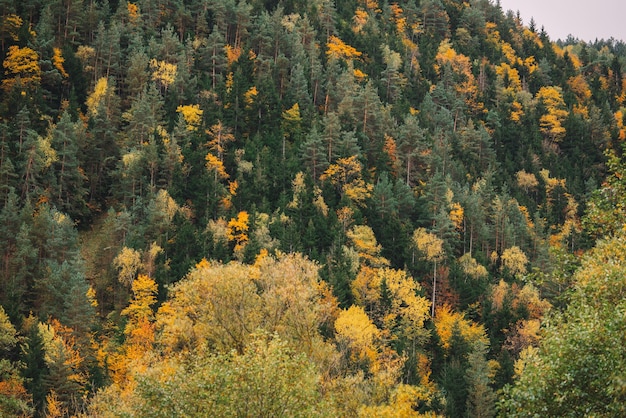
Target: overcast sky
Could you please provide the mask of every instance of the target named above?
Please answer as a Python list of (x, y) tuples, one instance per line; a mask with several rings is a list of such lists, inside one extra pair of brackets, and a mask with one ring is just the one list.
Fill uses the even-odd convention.
[(508, 10), (519, 11), (525, 25), (529, 24), (533, 16), (538, 30), (543, 26), (553, 42), (559, 39), (565, 40), (569, 34), (584, 41), (592, 41), (596, 39), (607, 39), (611, 37), (626, 41), (626, 0), (499, 0), (504, 12)]

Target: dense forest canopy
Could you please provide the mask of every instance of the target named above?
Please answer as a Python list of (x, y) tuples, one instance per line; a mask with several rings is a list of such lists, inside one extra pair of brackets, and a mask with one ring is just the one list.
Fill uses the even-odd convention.
[(546, 32), (490, 0), (282, 0), (52, 0), (0, 1), (0, 415), (48, 417), (267, 416), (454, 417), (624, 415), (626, 406), (624, 292), (626, 164), (622, 159), (626, 128), (626, 44), (617, 40), (553, 42)]

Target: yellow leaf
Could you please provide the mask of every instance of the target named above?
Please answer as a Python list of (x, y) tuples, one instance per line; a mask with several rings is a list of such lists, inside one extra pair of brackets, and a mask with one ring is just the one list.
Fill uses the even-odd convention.
[(131, 23), (134, 23), (138, 20), (139, 16), (139, 8), (137, 4), (128, 2), (127, 5), (127, 9)]
[(205, 158), (206, 162), (206, 166), (209, 171), (216, 173), (217, 176), (223, 179), (226, 179), (230, 177), (226, 171), (224, 165), (217, 157), (208, 152)]
[(62, 55), (62, 53), (60, 49), (55, 47), (54, 49), (53, 47), (53, 54), (52, 61), (54, 66), (59, 72), (62, 76), (66, 78), (69, 77), (68, 73), (64, 70), (63, 64), (65, 60)]
[(444, 349), (450, 349), (450, 342), (454, 328), (458, 329), (462, 337), (471, 345), (480, 341), (488, 345), (488, 340), (483, 326), (465, 318), (463, 314), (455, 312), (447, 305), (438, 308), (434, 319), (436, 329)]
[(201, 123), (202, 121), (203, 110), (199, 108), (199, 105), (195, 104), (193, 105), (182, 105), (177, 107), (176, 111), (182, 114), (184, 119), (187, 124), (187, 130), (191, 131), (195, 131)]
[(372, 347), (376, 339), (380, 334), (380, 332), (368, 316), (362, 307), (352, 305), (348, 310), (342, 310), (335, 322), (335, 329), (338, 339), (343, 339), (353, 346), (359, 351), (364, 353), (366, 349)]
[(443, 255), (443, 240), (428, 231), (424, 228), (419, 228), (414, 231), (413, 240), (419, 251), (423, 253), (427, 261), (435, 261), (440, 259)]
[(228, 222), (227, 229), (227, 237), (229, 241), (235, 241), (235, 251), (241, 250), (246, 245), (248, 241), (248, 237), (247, 232), (249, 228), (249, 217), (247, 211), (240, 211), (237, 218), (233, 218)]
[(3, 62), (6, 76), (2, 83), (6, 91), (10, 91), (13, 87), (17, 86), (26, 88), (33, 87), (41, 82), (41, 70), (39, 64), (39, 56), (36, 51), (28, 47), (21, 48), (15, 45), (9, 47), (8, 52)]
[(248, 107), (252, 105), (258, 94), (258, 90), (257, 90), (256, 86), (252, 86), (244, 95), (244, 100), (245, 102)]
[(150, 62), (150, 67), (152, 70), (152, 79), (161, 85), (167, 90), (174, 82), (176, 78), (177, 72), (177, 65), (173, 64), (163, 61), (152, 59)]
[(333, 35), (331, 35), (327, 44), (327, 49), (326, 53), (330, 58), (339, 59), (351, 60), (359, 57), (363, 54), (358, 51), (353, 47), (344, 43), (341, 39)]
[(108, 90), (108, 80), (106, 77), (102, 77), (96, 82), (93, 93), (88, 96), (86, 102), (88, 109), (88, 113), (95, 116), (97, 114), (99, 106), (103, 98), (106, 97)]
[(516, 276), (525, 274), (527, 272), (526, 265), (528, 264), (528, 260), (524, 252), (517, 246), (513, 246), (504, 250), (501, 256), (502, 264), (502, 269), (508, 269), (510, 273)]
[(227, 62), (229, 66), (240, 58), (242, 51), (241, 47), (237, 46), (238, 47), (233, 47), (230, 45), (226, 45), (224, 48), (226, 54), (227, 60)]

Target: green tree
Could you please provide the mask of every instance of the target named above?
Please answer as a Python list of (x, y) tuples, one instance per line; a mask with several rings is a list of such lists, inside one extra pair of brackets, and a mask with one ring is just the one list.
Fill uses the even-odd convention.
[(403, 169), (405, 176), (406, 185), (413, 186), (412, 178), (417, 170), (426, 162), (424, 156), (427, 151), (425, 144), (425, 134), (424, 129), (419, 126), (418, 119), (412, 115), (407, 115), (399, 130), (398, 141), (398, 160), (403, 163)]
[(624, 315), (620, 314), (625, 308), (621, 294), (626, 285), (624, 281), (624, 256), (626, 252), (626, 242), (620, 233), (617, 237), (599, 241), (595, 248), (584, 256), (582, 266), (575, 274), (576, 286), (567, 309), (561, 313), (554, 313), (545, 325), (544, 336), (537, 349), (526, 349), (515, 367), (518, 372), (514, 385), (506, 387), (499, 409), (501, 416), (521, 417), (542, 414), (550, 416), (578, 416), (582, 415), (619, 416), (625, 413), (626, 402), (622, 372), (624, 365)]
[(592, 237), (596, 239), (617, 234), (623, 228), (623, 222), (621, 221), (623, 214), (623, 206), (622, 199), (626, 191), (623, 177), (626, 172), (626, 167), (621, 159), (614, 152), (609, 152), (607, 165), (609, 169), (609, 173), (605, 182), (602, 187), (593, 192), (587, 204), (585, 215), (582, 221), (584, 228)]
[(496, 395), (495, 391), (491, 388), (491, 380), (490, 376), (492, 372), (490, 364), (487, 360), (487, 354), (488, 348), (485, 344), (477, 343), (473, 350), (468, 356), (469, 368), (466, 370), (465, 379), (468, 385), (468, 394), (466, 408), (467, 416), (473, 418), (491, 418), (495, 416), (496, 411), (495, 407)]
[(316, 127), (314, 126), (310, 133), (306, 137), (305, 141), (301, 144), (301, 158), (305, 165), (309, 170), (314, 181), (317, 182), (318, 177), (326, 170), (329, 164), (326, 155), (321, 136)]
[(78, 137), (85, 134), (81, 123), (73, 123), (68, 112), (64, 112), (59, 121), (52, 131), (51, 147), (56, 151), (57, 158), (53, 166), (56, 176), (55, 189), (51, 194), (52, 202), (56, 205), (58, 209), (67, 213), (74, 219), (78, 219), (82, 217), (86, 214), (87, 210), (85, 199), (87, 192), (85, 185), (85, 177), (79, 164), (78, 156)]
[(45, 407), (46, 391), (44, 380), (49, 373), (48, 365), (45, 360), (45, 350), (44, 341), (38, 327), (38, 322), (35, 317), (30, 316), (25, 319), (24, 324), (25, 345), (22, 360), (24, 363), (24, 367), (21, 373), (25, 381), (25, 386), (32, 398), (35, 412), (35, 416), (43, 416), (43, 412)]

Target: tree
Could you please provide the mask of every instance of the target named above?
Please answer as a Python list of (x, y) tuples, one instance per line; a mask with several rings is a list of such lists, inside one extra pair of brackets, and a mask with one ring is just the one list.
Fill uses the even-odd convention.
[(306, 356), (293, 350), (277, 336), (256, 333), (243, 353), (234, 352), (218, 353), (202, 351), (191, 354), (182, 359), (170, 358), (160, 362), (156, 362), (137, 374), (137, 385), (126, 405), (120, 403), (120, 394), (110, 389), (99, 394), (92, 404), (91, 411), (95, 414), (112, 413), (116, 415), (125, 412), (138, 417), (169, 415), (255, 416), (259, 417), (282, 416), (305, 417), (328, 416), (337, 414), (330, 403), (324, 399), (315, 366)]
[(403, 88), (406, 84), (407, 81), (403, 74), (399, 72), (399, 70), (402, 64), (402, 59), (399, 53), (391, 50), (388, 45), (385, 44), (381, 47), (383, 55), (383, 60), (386, 65), (386, 69), (381, 74), (386, 91), (385, 98), (387, 102), (393, 102), (398, 99)]
[(30, 90), (37, 87), (41, 81), (41, 69), (39, 65), (39, 56), (36, 51), (28, 47), (22, 47), (11, 45), (3, 62), (6, 77), (2, 81), (3, 88), (8, 93), (15, 88), (19, 89)]
[(126, 75), (125, 79), (129, 97), (135, 97), (143, 91), (150, 79), (150, 75), (148, 71), (149, 59), (145, 52), (141, 49), (132, 52), (129, 57), (126, 67)]
[(71, 334), (72, 330), (53, 320), (48, 324), (39, 324), (39, 328), (44, 344), (45, 354), (44, 358), (49, 371), (42, 380), (46, 389), (46, 408), (49, 414), (52, 410), (65, 411), (64, 414), (75, 414), (83, 408), (86, 400), (89, 376), (86, 370), (85, 360), (79, 351), (75, 340)]
[(118, 276), (119, 281), (126, 286), (131, 287), (134, 280), (135, 280), (138, 270), (142, 267), (141, 255), (138, 251), (127, 247), (123, 247), (114, 260), (114, 264), (119, 271)]
[(11, 353), (15, 348), (18, 342), (17, 333), (2, 306), (0, 306), (0, 413), (7, 416), (25, 417), (30, 415), (34, 412), (31, 406), (33, 397), (29, 395), (24, 386), (24, 381), (20, 373), (19, 365), (10, 360)]
[(518, 187), (522, 188), (526, 192), (537, 187), (539, 183), (536, 177), (533, 173), (528, 173), (524, 170), (519, 170), (516, 174), (517, 183)]
[(381, 246), (377, 241), (372, 228), (366, 225), (356, 225), (345, 234), (350, 241), (359, 258), (359, 264), (371, 267), (381, 267), (389, 265), (389, 261), (383, 257), (380, 256)]
[[(292, 343), (300, 350), (312, 355), (320, 348), (319, 327), (327, 324), (333, 304), (332, 299), (328, 299), (327, 290), (320, 282), (317, 274), (319, 266), (299, 254), (279, 254), (277, 258), (261, 255), (254, 266), (232, 262), (226, 265), (202, 261), (193, 268), (186, 279), (179, 282), (170, 289), (170, 299), (161, 306), (157, 315), (158, 344), (166, 352), (189, 352), (206, 347), (218, 352), (235, 350), (241, 355), (259, 329), (278, 334), (283, 340)], [(190, 309), (195, 313), (189, 316)]]
[(241, 254), (244, 248), (247, 244), (249, 240), (248, 232), (249, 226), (249, 214), (245, 211), (243, 211), (238, 214), (237, 218), (232, 218), (228, 223), (227, 228), (227, 237), (229, 241), (234, 241), (235, 245), (234, 250), (235, 254)]
[(317, 182), (319, 175), (325, 171), (329, 165), (321, 137), (315, 126), (307, 136), (301, 147), (301, 159), (309, 170), (314, 181)]
[[(471, 64), (468, 57), (456, 52), (448, 40), (443, 40), (439, 46), (436, 57), (436, 69), (439, 73), (445, 88), (452, 88), (459, 99), (461, 99), (469, 111), (473, 114), (478, 114), (483, 110), (484, 106), (478, 99), (478, 85), (471, 70)], [(454, 113), (454, 125), (453, 129), (456, 131), (458, 125), (458, 121), (461, 116), (460, 112), (462, 109), (452, 104), (449, 110)], [(449, 83), (451, 85), (444, 85)]]
[(25, 319), (24, 326), (24, 333), (26, 337), (25, 353), (23, 357), (24, 367), (21, 374), (25, 380), (25, 387), (32, 396), (33, 407), (37, 414), (41, 414), (45, 408), (46, 392), (44, 381), (49, 373), (48, 365), (45, 359), (45, 345), (43, 336), (40, 332), (39, 324), (36, 318), (31, 315)]
[(538, 349), (528, 348), (522, 354), (516, 365), (517, 377), (514, 384), (506, 388), (499, 408), (501, 416), (521, 417), (542, 414), (552, 416), (577, 416), (581, 415), (617, 416), (624, 415), (626, 402), (623, 380), (620, 373), (624, 366), (624, 316), (614, 314), (623, 311), (624, 303), (621, 293), (624, 288), (624, 256), (626, 252), (625, 238), (621, 234), (613, 238), (599, 241), (594, 249), (584, 256), (582, 266), (575, 274), (576, 286), (567, 309), (561, 313), (554, 313), (546, 324)]
[(412, 178), (419, 167), (420, 160), (424, 161), (424, 155), (427, 151), (425, 144), (425, 130), (419, 126), (418, 119), (412, 115), (407, 115), (404, 120), (404, 124), (400, 127), (398, 139), (398, 156), (400, 161), (404, 160), (405, 181), (407, 185), (412, 186)]
[(85, 216), (87, 209), (85, 199), (87, 194), (87, 190), (85, 186), (85, 176), (80, 166), (78, 142), (78, 137), (85, 134), (81, 123), (72, 123), (69, 113), (64, 112), (58, 123), (54, 128), (52, 134), (51, 146), (56, 152), (57, 157), (53, 167), (56, 173), (56, 189), (53, 194), (52, 198), (58, 209), (67, 213), (75, 219)]
[(373, 185), (364, 181), (362, 177), (362, 166), (355, 155), (348, 157), (339, 159), (336, 164), (331, 164), (319, 178), (323, 181), (329, 180), (338, 190), (341, 198), (346, 197), (356, 205), (361, 206), (365, 204), (365, 200), (370, 196), (373, 189)]
[(588, 202), (585, 214), (582, 221), (584, 228), (594, 239), (616, 235), (623, 226), (622, 220), (624, 204), (621, 202), (625, 192), (626, 185), (623, 180), (626, 170), (624, 163), (615, 153), (611, 151), (607, 152), (609, 173), (603, 185), (592, 193)]
[(565, 103), (562, 97), (562, 91), (560, 87), (550, 86), (548, 87), (542, 87), (536, 95), (536, 100), (540, 102), (545, 108), (545, 112), (540, 118), (540, 129), (546, 138), (553, 143), (558, 143), (564, 138), (566, 131), (562, 125), (569, 112), (565, 109)]
[(175, 82), (177, 75), (177, 66), (178, 65), (159, 60), (153, 59), (149, 61), (149, 65), (152, 71), (152, 79), (159, 87), (161, 91), (167, 93), (169, 87)]
[(22, 199), (35, 201), (43, 197), (45, 201), (49, 197), (45, 195), (44, 184), (44, 175), (49, 167), (56, 161), (56, 152), (51, 146), (49, 137), (41, 137), (35, 131), (29, 130), (26, 134), (23, 146), (24, 150), (19, 172), (22, 180), (22, 186), (21, 195)]
[(466, 371), (465, 378), (468, 385), (468, 392), (466, 409), (468, 417), (477, 418), (491, 418), (495, 416), (496, 410), (495, 408), (496, 394), (491, 386), (491, 378), (492, 370), (489, 363), (486, 358), (488, 346), (479, 342), (468, 356), (469, 367)]
[(527, 266), (528, 261), (526, 256), (522, 250), (518, 246), (514, 246), (504, 250), (501, 256), (502, 264), (502, 270), (507, 270), (511, 275), (516, 276), (520, 276), (526, 273), (527, 269), (526, 264)]
[(444, 256), (443, 244), (443, 240), (422, 228), (417, 228), (413, 234), (413, 242), (416, 247), (423, 255), (426, 260), (433, 263), (433, 286), (432, 293), (431, 316), (435, 317), (436, 298), (437, 286), (437, 262), (442, 260)]
[(218, 121), (215, 125), (211, 126), (206, 132), (209, 137), (209, 141), (207, 142), (207, 146), (213, 151), (217, 154), (218, 159), (223, 162), (224, 157), (224, 153), (226, 149), (227, 144), (234, 141), (235, 139), (234, 135), (231, 132), (230, 128), (224, 126), (222, 122)]
[(158, 288), (154, 280), (140, 273), (131, 285), (133, 296), (128, 306), (119, 313), (128, 320), (124, 328), (125, 340), (120, 352), (112, 356), (111, 367), (115, 370), (114, 381), (119, 384), (125, 384), (132, 380), (133, 363), (140, 361), (145, 354), (150, 351), (155, 341), (155, 315), (152, 307), (157, 301), (156, 299)]
[(124, 332), (133, 339), (136, 333), (145, 323), (153, 320), (154, 314), (152, 307), (156, 302), (157, 284), (149, 277), (139, 273), (137, 279), (133, 280), (131, 288), (133, 294), (133, 298), (128, 306), (121, 311), (121, 315), (126, 316), (129, 322), (127, 324)]
[(328, 39), (326, 53), (329, 58), (333, 59), (337, 59), (352, 60), (360, 57), (363, 54), (357, 50), (353, 47), (345, 43), (340, 39), (332, 34)]
[(380, 330), (376, 327), (362, 307), (356, 306), (352, 306), (346, 310), (342, 310), (335, 322), (335, 330), (339, 344), (345, 345), (350, 355), (350, 361), (357, 364), (364, 361), (371, 368), (375, 368), (378, 361), (378, 339), (380, 335)]

